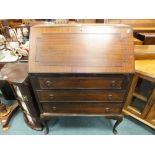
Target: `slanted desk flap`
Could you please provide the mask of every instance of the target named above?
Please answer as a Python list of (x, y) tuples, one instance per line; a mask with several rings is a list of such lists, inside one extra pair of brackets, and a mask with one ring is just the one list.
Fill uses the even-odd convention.
[(42, 26), (32, 27), (31, 31), (30, 40), (29, 70), (29, 73), (119, 73), (134, 72), (134, 63), (133, 44), (132, 31), (129, 26), (117, 25), (102, 25), (95, 25), (64, 25)]

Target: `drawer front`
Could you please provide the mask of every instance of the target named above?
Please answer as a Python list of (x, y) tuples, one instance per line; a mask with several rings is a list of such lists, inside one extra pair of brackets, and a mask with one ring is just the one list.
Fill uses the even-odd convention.
[(121, 113), (121, 104), (111, 103), (110, 104), (106, 103), (107, 104), (103, 103), (67, 103), (69, 102), (65, 103), (56, 102), (54, 103), (43, 103), (42, 105), (43, 109), (43, 113), (53, 113), (70, 114), (92, 114), (90, 115), (97, 114), (102, 114), (100, 115), (109, 114), (117, 114)]
[(86, 77), (60, 77), (54, 78), (51, 77), (47, 78), (39, 77), (37, 78), (38, 82), (38, 85), (40, 89), (123, 89), (125, 86), (125, 77), (91, 77), (92, 78)]
[(122, 102), (124, 98), (125, 92), (123, 91), (104, 91), (97, 90), (99, 91), (93, 90), (82, 91), (74, 90), (68, 90), (64, 91), (60, 90), (55, 91), (47, 90), (39, 91), (38, 89), (37, 94), (38, 97), (40, 102), (64, 102), (68, 101), (72, 102), (85, 101), (96, 101), (113, 102)]

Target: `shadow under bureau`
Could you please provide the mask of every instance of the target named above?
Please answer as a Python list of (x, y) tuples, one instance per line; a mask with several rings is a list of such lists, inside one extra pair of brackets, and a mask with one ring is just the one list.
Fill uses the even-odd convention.
[(64, 25), (39, 25), (31, 28), (30, 39), (30, 50), (28, 68), (28, 78), (32, 87), (32, 88), (36, 104), (36, 110), (39, 115), (39, 122), (42, 122), (46, 128), (46, 132), (48, 132), (47, 120), (53, 117), (64, 116), (103, 116), (117, 120), (112, 131), (117, 134), (116, 127), (121, 122), (123, 117), (122, 112), (122, 108), (126, 99), (134, 71), (133, 37), (133, 33), (131, 27), (126, 25), (81, 24), (71, 25), (68, 24)]

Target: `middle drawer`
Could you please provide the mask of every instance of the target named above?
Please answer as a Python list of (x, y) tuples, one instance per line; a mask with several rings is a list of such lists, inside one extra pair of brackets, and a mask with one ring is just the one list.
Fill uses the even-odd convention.
[(72, 102), (91, 101), (97, 101), (114, 102), (122, 102), (124, 98), (125, 92), (126, 91), (112, 91), (94, 90), (75, 90), (42, 90), (37, 90), (36, 92), (40, 103), (41, 102), (56, 102), (54, 101), (60, 102), (64, 102), (68, 101)]

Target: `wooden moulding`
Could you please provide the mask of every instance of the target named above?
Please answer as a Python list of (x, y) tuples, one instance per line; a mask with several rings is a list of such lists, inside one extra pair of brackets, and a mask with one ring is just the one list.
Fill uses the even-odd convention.
[(135, 59), (138, 60), (151, 59), (155, 59), (155, 45), (135, 45), (134, 48)]
[(123, 111), (125, 115), (129, 115), (138, 120), (152, 128), (155, 129), (155, 126), (150, 123), (147, 121), (133, 114), (125, 109), (123, 109)]
[(147, 102), (147, 98), (143, 96), (142, 95), (135, 92), (134, 91), (133, 96), (134, 96), (141, 100), (145, 102)]

